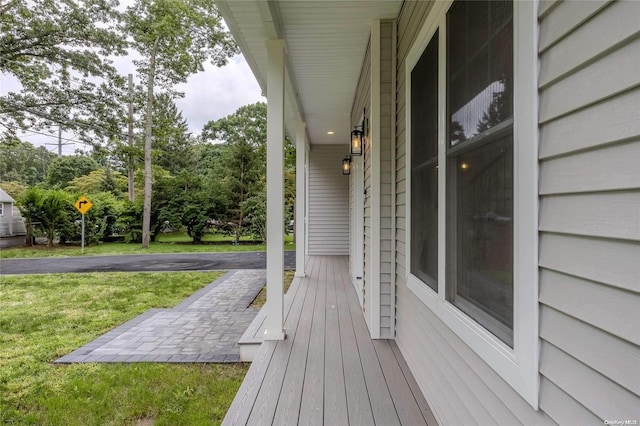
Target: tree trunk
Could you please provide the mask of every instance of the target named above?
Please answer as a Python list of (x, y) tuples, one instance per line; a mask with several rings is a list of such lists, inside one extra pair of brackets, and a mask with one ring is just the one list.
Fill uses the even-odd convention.
[(29, 218), (26, 222), (26, 240), (27, 246), (31, 246), (30, 247), (34, 246), (33, 230), (33, 226), (31, 221)]
[(134, 160), (132, 151), (133, 149), (133, 85), (132, 74), (128, 74), (128, 89), (129, 93), (128, 114), (128, 146), (129, 150), (128, 155), (128, 201), (134, 201)]
[(154, 81), (155, 75), (156, 57), (160, 38), (156, 38), (153, 45), (150, 58), (150, 63), (147, 87), (146, 108), (145, 143), (144, 158), (144, 194), (143, 213), (142, 236), (142, 248), (149, 248), (150, 242), (150, 230), (152, 187), (152, 172), (151, 165), (152, 143), (152, 117)]
[(50, 226), (47, 230), (47, 238), (48, 236), (47, 247), (49, 248), (53, 247), (55, 235), (55, 228), (54, 226)]
[(240, 244), (240, 237), (242, 233), (243, 222), (244, 188), (244, 161), (241, 165), (240, 193), (240, 201), (239, 206), (240, 208), (238, 224), (236, 232), (236, 239), (235, 244), (238, 245)]

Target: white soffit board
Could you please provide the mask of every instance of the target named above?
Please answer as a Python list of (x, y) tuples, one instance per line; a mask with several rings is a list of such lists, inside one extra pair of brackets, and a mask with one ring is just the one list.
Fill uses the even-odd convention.
[[(218, 0), (219, 9), (242, 50), (261, 87), (265, 89), (267, 59), (265, 40), (283, 37), (287, 46), (290, 81), (288, 85), (286, 118), (289, 135), (295, 135), (295, 122), (298, 117), (306, 122), (310, 142), (314, 144), (339, 144), (344, 141), (346, 151), (350, 129), (350, 113), (363, 60), (369, 39), (370, 23), (374, 19), (396, 18), (402, 4), (401, 0), (364, 1), (360, 0), (350, 1), (301, 0), (295, 1)], [(329, 130), (334, 131), (334, 135), (327, 135)]]

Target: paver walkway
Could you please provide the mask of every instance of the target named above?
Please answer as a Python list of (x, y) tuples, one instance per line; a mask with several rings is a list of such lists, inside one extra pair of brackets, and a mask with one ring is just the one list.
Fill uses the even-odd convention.
[(265, 270), (241, 270), (229, 272), (217, 280), (192, 295), (176, 307), (169, 309), (153, 309), (116, 328), (77, 350), (55, 361), (57, 363), (110, 362), (177, 362), (181, 363), (198, 362), (239, 362), (238, 340), (260, 309), (248, 307), (267, 280)]

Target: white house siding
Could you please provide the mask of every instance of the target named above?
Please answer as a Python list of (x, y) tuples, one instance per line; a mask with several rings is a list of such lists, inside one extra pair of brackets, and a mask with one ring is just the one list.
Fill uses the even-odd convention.
[(557, 422), (563, 424), (603, 424), (604, 420), (640, 420), (640, 217), (640, 13), (640, 1), (598, 2), (565, 1), (544, 5), (539, 14), (540, 102), (540, 295), (541, 379), (540, 406)]
[[(407, 2), (403, 6), (398, 21), (397, 73), (396, 169), (396, 341), (426, 398), (441, 424), (487, 425), (492, 424), (509, 425), (522, 424), (531, 425), (554, 423), (542, 410), (536, 411), (508, 384), (455, 334), (406, 287), (406, 235), (407, 231), (406, 208), (406, 150), (405, 59), (431, 8), (432, 2)], [(579, 419), (569, 424), (581, 424)]]
[(0, 202), (2, 205), (2, 215), (0, 215), (0, 236), (12, 236), (13, 234), (12, 226), (13, 217), (12, 215), (13, 207), (12, 203), (8, 202)]
[[(393, 63), (395, 20), (385, 20), (380, 23), (379, 53), (371, 55), (371, 46), (378, 43), (370, 43), (367, 49), (351, 115), (352, 123), (360, 123), (363, 112), (366, 108), (367, 128), (367, 136), (364, 147), (365, 190), (364, 283), (364, 303), (365, 317), (370, 328), (375, 327), (370, 315), (372, 308), (371, 303), (376, 303), (371, 294), (372, 284), (378, 280), (380, 288), (379, 302), (380, 321), (378, 330), (372, 330), (372, 335), (382, 338), (394, 338), (394, 307), (395, 289), (392, 284), (393, 258), (391, 247), (392, 214), (391, 210), (392, 196), (392, 143), (392, 119), (394, 98), (392, 94), (394, 83)], [(374, 74), (379, 77), (378, 81), (372, 81), (372, 56), (378, 59), (378, 71)], [(373, 84), (378, 84), (379, 105), (372, 106)], [(371, 113), (374, 107), (378, 108), (379, 118), (372, 117)], [(379, 223), (378, 233), (374, 232), (372, 223)], [(379, 150), (374, 150), (372, 144), (379, 142)], [(376, 169), (380, 170), (379, 177), (373, 176)], [(374, 205), (374, 199), (379, 199), (379, 207)], [(379, 256), (373, 254), (373, 250), (379, 250)], [(380, 267), (372, 268), (376, 262)], [(373, 244), (376, 237), (379, 241)], [(370, 121), (378, 119), (378, 123)]]
[(541, 339), (539, 413), (534, 411), (404, 286), (405, 268), (406, 215), (405, 106), (404, 59), (430, 7), (426, 2), (406, 2), (399, 18), (398, 33), (397, 137), (396, 152), (397, 219), (396, 252), (397, 313), (396, 340), (435, 413), (444, 424), (535, 424), (555, 422), (562, 424), (603, 424), (603, 420), (640, 420), (640, 331), (640, 261), (640, 174), (637, 167), (640, 151), (640, 2), (592, 2), (568, 1), (540, 3), (540, 113), (540, 335)]
[(394, 39), (396, 21), (385, 20), (380, 23), (380, 154), (379, 164), (380, 168), (380, 245), (380, 338), (393, 338), (395, 325), (395, 290), (392, 277), (393, 268), (392, 241), (392, 146), (393, 131), (392, 126), (392, 115), (395, 109), (393, 104), (395, 100), (392, 92), (395, 87), (393, 80), (395, 76), (393, 69), (395, 59), (393, 50), (395, 46)]
[(345, 150), (345, 145), (311, 145), (309, 173), (308, 255), (347, 255), (349, 251), (349, 207), (348, 180), (341, 172), (341, 163)]
[[(371, 262), (371, 193), (370, 189), (371, 183), (371, 176), (370, 145), (366, 139), (363, 148), (364, 170), (364, 186), (365, 190), (364, 203), (364, 247), (363, 251), (364, 257), (363, 273), (364, 303), (363, 307), (365, 314), (365, 319), (369, 328), (371, 327), (370, 318), (368, 314), (371, 310), (371, 299), (370, 295), (371, 289), (371, 281), (368, 272)], [(369, 119), (370, 107), (371, 58), (370, 43), (366, 51), (361, 70), (351, 114), (351, 122), (354, 126), (361, 124), (364, 111), (367, 124)], [(356, 177), (352, 175), (352, 180)]]

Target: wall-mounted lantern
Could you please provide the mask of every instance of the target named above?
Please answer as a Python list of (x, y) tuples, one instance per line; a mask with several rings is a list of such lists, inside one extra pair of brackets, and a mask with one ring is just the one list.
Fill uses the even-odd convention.
[(353, 126), (356, 127), (351, 133), (351, 138), (350, 151), (351, 155), (360, 156), (362, 155), (363, 139), (363, 131), (356, 129), (360, 126)]
[(350, 155), (346, 155), (342, 161), (342, 174), (345, 175), (350, 175), (351, 169), (351, 157)]
[(354, 126), (354, 130), (351, 132), (350, 149), (350, 154), (353, 156), (361, 156), (363, 153), (363, 145), (365, 133), (365, 118), (363, 117), (362, 125), (358, 126)]

